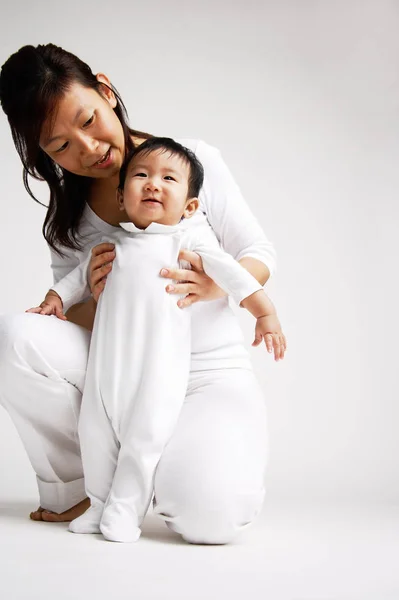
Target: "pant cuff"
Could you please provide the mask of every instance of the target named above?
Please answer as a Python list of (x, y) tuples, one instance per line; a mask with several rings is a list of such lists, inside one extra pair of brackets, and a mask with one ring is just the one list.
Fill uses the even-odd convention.
[(74, 506), (87, 497), (85, 490), (84, 477), (67, 483), (60, 482), (52, 483), (42, 481), (38, 476), (37, 478), (37, 483), (39, 491), (40, 501), (40, 506), (43, 508), (59, 514)]

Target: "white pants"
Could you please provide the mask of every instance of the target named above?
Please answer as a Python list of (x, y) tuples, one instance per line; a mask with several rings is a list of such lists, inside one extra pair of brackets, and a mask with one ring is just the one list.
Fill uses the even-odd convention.
[[(243, 527), (251, 522), (260, 510), (264, 494), (264, 474), (266, 462), (266, 432), (264, 399), (252, 371), (244, 369), (225, 369), (195, 372), (190, 375), (187, 395), (171, 439), (164, 450), (157, 468), (154, 482), (155, 510), (171, 528), (191, 543), (225, 543), (231, 541)], [(0, 400), (13, 420), (37, 475), (41, 507), (61, 513), (83, 499), (85, 492), (77, 425), (86, 370), (90, 333), (77, 325), (50, 317), (24, 313), (0, 316)]]

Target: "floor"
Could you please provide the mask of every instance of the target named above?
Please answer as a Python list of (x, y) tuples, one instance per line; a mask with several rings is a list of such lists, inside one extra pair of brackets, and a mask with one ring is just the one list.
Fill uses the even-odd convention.
[(143, 600), (179, 599), (192, 600), (399, 600), (399, 507), (352, 508), (348, 507), (299, 508), (267, 506), (253, 527), (246, 530), (234, 544), (227, 546), (193, 546), (180, 541), (180, 537), (170, 531), (152, 514), (147, 516), (140, 541), (131, 545), (106, 542), (99, 536), (79, 536), (67, 532), (65, 524), (36, 523), (28, 520), (27, 515), (36, 501), (0, 501), (0, 596), (3, 600), (36, 599), (72, 600), (113, 598)]

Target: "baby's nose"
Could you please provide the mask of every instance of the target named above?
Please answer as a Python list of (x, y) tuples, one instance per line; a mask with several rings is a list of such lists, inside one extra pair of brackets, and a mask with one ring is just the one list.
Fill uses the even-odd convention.
[(154, 190), (155, 189), (159, 189), (159, 182), (155, 179), (148, 179), (147, 184), (148, 189)]

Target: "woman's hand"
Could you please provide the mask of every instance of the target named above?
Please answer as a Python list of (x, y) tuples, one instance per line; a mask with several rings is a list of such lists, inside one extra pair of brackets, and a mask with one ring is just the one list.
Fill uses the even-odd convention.
[(67, 318), (63, 312), (63, 304), (62, 300), (58, 294), (53, 290), (49, 290), (45, 297), (44, 301), (37, 307), (32, 308), (25, 311), (25, 312), (30, 313), (34, 313), (44, 315), (54, 315), (58, 318), (62, 320), (67, 320)]
[(92, 255), (89, 267), (89, 275), (88, 279), (90, 288), (94, 301), (97, 303), (99, 297), (105, 287), (106, 279), (112, 268), (112, 263), (115, 257), (115, 248), (114, 244), (108, 243), (103, 243), (96, 246), (92, 249)]
[(178, 300), (177, 305), (181, 308), (185, 308), (199, 301), (211, 301), (227, 295), (204, 271), (201, 257), (197, 253), (186, 250), (181, 250), (178, 256), (179, 260), (184, 260), (190, 263), (192, 269), (162, 269), (160, 273), (163, 278), (176, 280), (179, 283), (174, 283), (166, 285), (166, 292), (173, 294), (186, 294), (185, 298)]

